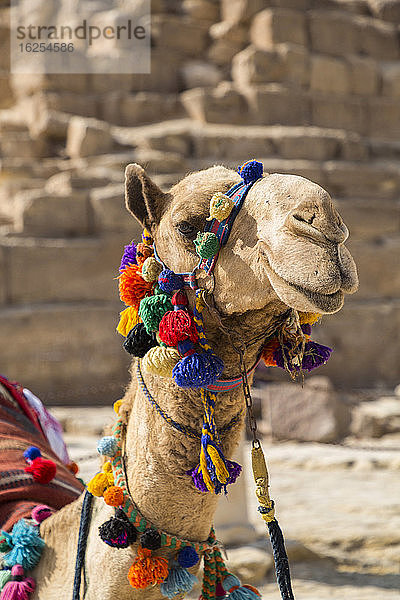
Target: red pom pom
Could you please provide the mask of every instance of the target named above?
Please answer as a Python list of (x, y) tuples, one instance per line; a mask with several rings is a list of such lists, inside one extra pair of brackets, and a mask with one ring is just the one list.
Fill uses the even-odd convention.
[(39, 457), (30, 462), (32, 463), (24, 468), (25, 472), (32, 474), (33, 479), (37, 482), (42, 484), (46, 484), (50, 482), (55, 476), (56, 472), (56, 465), (53, 461)]
[(129, 265), (123, 269), (119, 278), (119, 285), (120, 299), (128, 306), (135, 307), (138, 311), (140, 302), (145, 296), (151, 294), (153, 286), (152, 283), (147, 282), (142, 278), (138, 265)]
[(194, 343), (196, 343), (198, 339), (198, 334), (192, 318), (187, 311), (180, 309), (165, 313), (161, 320), (159, 327), (159, 334), (160, 340), (170, 346), (176, 346), (179, 342), (189, 338)]
[(180, 290), (175, 293), (174, 294), (171, 299), (171, 302), (173, 306), (187, 306), (188, 304), (187, 296), (185, 292)]

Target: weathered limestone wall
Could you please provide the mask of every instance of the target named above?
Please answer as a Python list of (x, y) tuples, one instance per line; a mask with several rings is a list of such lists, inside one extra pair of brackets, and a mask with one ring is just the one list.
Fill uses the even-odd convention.
[[(11, 76), (8, 53), (9, 10), (5, 1), (0, 3), (0, 371), (22, 381), (49, 402), (106, 402), (118, 397), (127, 378), (127, 358), (121, 347), (121, 338), (114, 331), (120, 308), (115, 280), (122, 245), (138, 235), (138, 229), (123, 208), (123, 168), (133, 160), (145, 165), (159, 184), (166, 187), (188, 171), (219, 162), (232, 166), (254, 157), (263, 160), (266, 172), (294, 172), (318, 182), (331, 192), (351, 232), (350, 248), (360, 268), (360, 291), (338, 315), (325, 318), (318, 335), (337, 350), (324, 371), (340, 387), (392, 386), (398, 382), (400, 314), (399, 236), (400, 160), (400, 0), (157, 0), (152, 5), (152, 75), (73, 75)], [(105, 3), (105, 8), (124, 10), (123, 0)]]

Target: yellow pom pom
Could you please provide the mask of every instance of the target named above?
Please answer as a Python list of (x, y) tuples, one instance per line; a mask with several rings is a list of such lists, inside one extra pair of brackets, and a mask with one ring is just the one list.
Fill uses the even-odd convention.
[(115, 486), (111, 486), (106, 489), (103, 496), (105, 503), (110, 506), (116, 507), (122, 505), (124, 500), (124, 496), (122, 488)]
[(221, 221), (227, 218), (230, 214), (234, 205), (232, 199), (226, 195), (220, 192), (216, 192), (212, 197), (210, 203), (210, 217), (206, 220), (211, 220), (214, 218)]
[(89, 482), (87, 486), (87, 490), (94, 496), (99, 497), (103, 496), (104, 492), (109, 485), (109, 478), (106, 473), (97, 473)]
[(144, 262), (142, 266), (141, 274), (143, 279), (147, 282), (152, 282), (158, 279), (158, 277), (162, 270), (162, 265), (152, 256), (147, 258)]
[(118, 332), (125, 337), (126, 337), (131, 329), (139, 322), (138, 311), (133, 307), (129, 307), (120, 313), (120, 320), (117, 329)]
[(114, 484), (114, 476), (113, 474), (111, 462), (107, 461), (102, 465), (102, 472), (106, 475), (107, 479), (108, 486), (113, 486)]
[(150, 349), (146, 354), (142, 360), (142, 364), (143, 370), (150, 374), (163, 376), (164, 377), (172, 377), (172, 371), (174, 367), (181, 358), (180, 354), (176, 349), (168, 347), (158, 346)]
[(116, 414), (119, 415), (119, 410), (121, 405), (123, 401), (122, 399), (118, 400), (113, 404), (113, 409)]
[(300, 324), (308, 324), (312, 325), (316, 323), (322, 316), (321, 314), (309, 312), (299, 312), (299, 318)]

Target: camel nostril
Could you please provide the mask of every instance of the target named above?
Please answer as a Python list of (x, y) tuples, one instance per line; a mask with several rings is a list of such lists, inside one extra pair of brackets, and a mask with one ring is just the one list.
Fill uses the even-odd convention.
[(298, 214), (293, 214), (293, 218), (298, 221), (306, 223), (310, 225), (312, 224), (316, 216), (315, 213), (308, 219), (305, 219), (305, 218)]

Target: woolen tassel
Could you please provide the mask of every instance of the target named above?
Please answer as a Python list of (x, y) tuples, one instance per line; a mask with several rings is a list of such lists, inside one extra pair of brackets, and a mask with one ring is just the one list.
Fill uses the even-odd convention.
[[(202, 472), (200, 468), (200, 463), (197, 466), (187, 471), (187, 474), (191, 476), (194, 484), (197, 489), (202, 492), (208, 492), (208, 489), (204, 480)], [(226, 459), (225, 463), (229, 473), (229, 479), (226, 485), (235, 483), (240, 474), (242, 470), (241, 465), (235, 462)], [(222, 490), (225, 490), (226, 486), (224, 486), (218, 482), (214, 486), (214, 492), (217, 494), (221, 493)]]
[(117, 327), (117, 331), (123, 336), (126, 337), (133, 327), (137, 324), (139, 319), (138, 315), (138, 311), (136, 307), (131, 306), (123, 310), (120, 314), (120, 320)]
[(190, 568), (197, 564), (199, 560), (199, 555), (193, 547), (189, 546), (184, 546), (179, 552), (177, 556), (177, 560), (180, 566), (184, 568)]
[(45, 520), (51, 516), (54, 512), (55, 511), (48, 506), (43, 504), (42, 505), (38, 505), (33, 508), (31, 512), (31, 516), (34, 521), (38, 524), (42, 523)]
[(28, 570), (32, 569), (38, 564), (45, 542), (41, 539), (37, 528), (27, 523), (26, 519), (20, 519), (14, 526), (11, 533), (13, 547), (8, 553), (3, 556), (3, 562), (5, 566), (12, 567), (17, 564)]
[(303, 370), (309, 372), (327, 362), (332, 352), (331, 348), (312, 341), (305, 342), (305, 345), (302, 366)]
[(126, 548), (137, 540), (137, 532), (134, 526), (129, 520), (122, 509), (117, 509), (114, 517), (111, 518), (99, 527), (99, 537), (108, 545), (115, 548)]
[(8, 532), (2, 531), (0, 533), (0, 552), (5, 553), (3, 552), (8, 552), (13, 546), (12, 540), (12, 536)]
[(116, 453), (118, 449), (118, 442), (115, 437), (111, 436), (105, 436), (100, 439), (97, 445), (97, 450), (100, 455), (109, 457), (113, 457)]
[(124, 247), (124, 250), (119, 270), (121, 272), (126, 266), (131, 265), (135, 265), (137, 264), (136, 259), (136, 244), (132, 242), (132, 243)]
[(159, 334), (160, 340), (170, 346), (177, 346), (178, 342), (182, 341), (188, 338), (194, 343), (196, 343), (198, 339), (198, 333), (194, 322), (190, 314), (186, 310), (176, 309), (173, 311), (169, 311), (162, 316), (159, 327)]
[(167, 578), (161, 583), (160, 590), (162, 594), (171, 600), (177, 595), (181, 593), (186, 593), (192, 590), (193, 586), (198, 582), (197, 577), (193, 575), (186, 569), (175, 563), (170, 568)]
[(153, 284), (145, 281), (142, 277), (138, 265), (132, 265), (130, 266), (126, 266), (119, 276), (119, 287), (120, 299), (128, 306), (134, 307), (138, 310), (140, 302), (145, 296), (151, 294), (153, 289)]
[(136, 589), (144, 589), (151, 585), (162, 583), (168, 575), (168, 562), (164, 557), (151, 557), (151, 550), (139, 546), (137, 550), (137, 556), (128, 573), (128, 579), (131, 586)]
[(27, 465), (24, 469), (25, 472), (30, 473), (35, 481), (42, 484), (46, 484), (50, 482), (55, 476), (57, 467), (55, 463), (51, 460), (45, 459), (41, 457), (38, 457), (31, 461), (31, 464)]
[(261, 594), (252, 586), (242, 585), (239, 579), (235, 575), (229, 574), (222, 582), (222, 586), (225, 591), (228, 595), (229, 600), (260, 600)]
[(147, 352), (153, 347), (157, 345), (154, 334), (148, 334), (143, 323), (138, 323), (129, 332), (125, 341), (123, 345), (124, 349), (130, 354), (140, 358), (144, 357)]
[(146, 259), (154, 254), (153, 249), (145, 243), (141, 242), (141, 243), (137, 244), (136, 251), (136, 258), (138, 266), (142, 266)]
[(159, 262), (152, 256), (149, 256), (144, 262), (141, 270), (141, 274), (144, 280), (148, 282), (153, 282), (157, 280), (162, 268)]
[(18, 564), (12, 567), (11, 572), (11, 580), (5, 584), (0, 595), (0, 600), (29, 600), (30, 595), (34, 592), (36, 585), (34, 579), (30, 577), (24, 578), (24, 568)]
[(35, 446), (30, 446), (24, 451), (23, 456), (26, 462), (30, 463), (35, 459), (39, 457), (41, 457), (41, 452), (39, 448)]
[(263, 173), (263, 164), (255, 160), (249, 160), (244, 163), (238, 167), (238, 172), (245, 184), (253, 182), (262, 177)]
[(180, 360), (180, 355), (178, 351), (173, 348), (169, 348), (161, 346), (157, 346), (149, 350), (143, 359), (141, 363), (144, 371), (151, 374), (171, 378), (174, 367)]
[(94, 496), (98, 497), (102, 497), (106, 489), (109, 485), (109, 479), (106, 473), (98, 473), (87, 483), (87, 490)]
[(103, 495), (104, 502), (108, 505), (114, 507), (118, 507), (122, 505), (124, 501), (124, 496), (123, 489), (118, 486), (109, 486), (105, 491)]
[(165, 294), (161, 293), (156, 295), (147, 297), (140, 302), (139, 311), (139, 315), (142, 320), (148, 334), (158, 330), (161, 319), (166, 312), (172, 310), (172, 305), (170, 297)]
[(267, 367), (272, 367), (277, 365), (274, 355), (275, 351), (280, 347), (279, 341), (275, 336), (263, 347), (261, 357)]
[(200, 353), (194, 353), (181, 359), (174, 368), (172, 374), (177, 385), (184, 388), (196, 388), (205, 387), (216, 382), (222, 373), (224, 368), (224, 364), (222, 360), (211, 351)]

